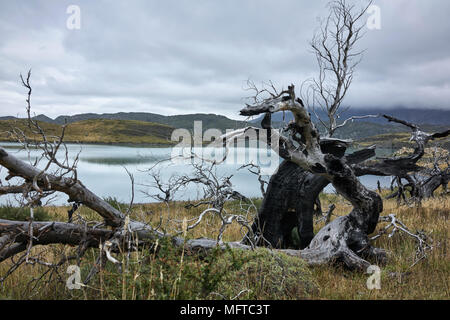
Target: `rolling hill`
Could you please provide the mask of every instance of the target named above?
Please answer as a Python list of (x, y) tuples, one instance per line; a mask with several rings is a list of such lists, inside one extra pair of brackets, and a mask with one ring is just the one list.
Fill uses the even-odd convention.
[[(425, 124), (432, 125), (445, 125), (450, 126), (450, 109), (437, 109), (415, 108), (410, 108), (400, 107), (389, 109), (383, 109), (374, 107), (372, 108), (350, 108), (342, 112), (340, 116), (341, 121), (352, 116), (374, 115), (381, 114), (387, 114), (394, 117), (421, 125)], [(385, 124), (388, 122), (383, 118), (369, 118), (359, 121), (381, 124)], [(283, 112), (272, 114), (272, 121), (277, 122), (283, 121)], [(322, 119), (326, 120), (328, 115), (322, 110), (316, 110), (318, 116)], [(289, 121), (293, 119), (292, 114), (286, 112), (285, 117), (285, 121)], [(262, 116), (252, 121), (257, 122), (262, 121)], [(312, 120), (314, 121), (318, 121), (315, 115), (313, 113)], [(342, 108), (343, 111), (346, 108)]]
[[(56, 134), (61, 124), (68, 123), (68, 128), (66, 134), (66, 142), (72, 142), (77, 141), (91, 143), (118, 143), (167, 145), (174, 144), (170, 140), (171, 132), (177, 128), (184, 128), (193, 131), (194, 121), (201, 121), (203, 131), (212, 128), (220, 129), (223, 133), (227, 129), (235, 129), (244, 127), (248, 125), (260, 126), (261, 117), (253, 119), (248, 122), (233, 120), (221, 115), (211, 114), (194, 114), (167, 116), (151, 113), (128, 112), (98, 114), (92, 113), (80, 114), (69, 116), (62, 116), (52, 119), (44, 115), (39, 115), (33, 118), (38, 120), (49, 134)], [(444, 131), (450, 127), (450, 110), (440, 110), (410, 109), (401, 108), (393, 110), (365, 109), (347, 110), (340, 118), (344, 119), (352, 115), (376, 114), (382, 112), (416, 123), (420, 124), (423, 129), (429, 132)], [(387, 122), (384, 118), (371, 119), (353, 121), (336, 131), (335, 137), (350, 139), (367, 143), (372, 139), (369, 138), (385, 134), (394, 136), (410, 131), (404, 126)], [(291, 114), (286, 112), (283, 123), (283, 113), (277, 113), (272, 115), (272, 125), (277, 128), (293, 119)], [(0, 118), (0, 131), (5, 132), (16, 122), (25, 121), (8, 116)], [(318, 129), (323, 132), (323, 127), (318, 123)], [(317, 119), (313, 115), (313, 121), (317, 123)], [(324, 114), (318, 113), (320, 117), (324, 118)], [(380, 144), (384, 140), (376, 139)], [(25, 123), (20, 126), (25, 129)], [(4, 134), (1, 139), (6, 139)]]
[[(369, 114), (375, 115), (380, 114), (387, 114), (419, 125), (424, 130), (428, 132), (436, 132), (448, 130), (450, 127), (450, 110), (430, 109), (415, 109), (401, 108), (385, 110), (373, 108), (367, 109), (350, 109), (342, 113), (340, 120), (341, 123), (346, 119), (352, 116), (361, 116)], [(337, 138), (351, 139), (357, 141), (361, 140), (370, 141), (370, 137), (388, 134), (396, 137), (402, 133), (409, 134), (410, 130), (406, 127), (399, 124), (389, 122), (384, 118), (381, 117), (377, 118), (369, 118), (348, 122), (346, 126), (342, 127), (335, 132), (334, 136)], [(272, 115), (272, 123), (273, 127), (277, 128), (294, 119), (292, 114), (279, 112)], [(325, 132), (323, 125), (318, 120), (316, 116), (312, 114), (312, 120), (317, 126), (320, 132)], [(318, 116), (326, 122), (326, 114), (322, 111), (317, 111)], [(250, 121), (254, 124), (259, 124), (263, 117), (261, 116)]]
[(110, 113), (98, 114), (92, 113), (78, 114), (70, 116), (58, 116), (56, 119), (52, 119), (44, 115), (39, 115), (34, 118), (37, 120), (57, 124), (71, 123), (87, 120), (96, 120), (100, 119), (109, 120), (132, 120), (156, 123), (167, 125), (176, 128), (184, 128), (192, 131), (194, 126), (194, 121), (202, 121), (203, 131), (212, 128), (216, 128), (225, 131), (225, 129), (229, 129), (242, 128), (247, 124), (243, 121), (233, 120), (221, 115), (211, 114), (202, 114), (200, 113), (194, 114), (167, 116), (153, 113), (133, 112), (120, 112), (118, 113)]
[[(110, 144), (138, 144), (161, 145), (171, 145), (174, 143), (169, 139), (174, 128), (166, 125), (148, 122), (132, 120), (110, 120), (98, 119), (96, 120), (87, 120), (75, 122), (68, 124), (65, 133), (65, 142), (101, 143)], [(9, 133), (13, 127), (18, 128), (23, 131), (29, 136), (33, 136), (27, 127), (25, 119), (18, 119), (14, 120), (0, 120), (0, 140), (5, 141), (17, 141)], [(58, 136), (61, 131), (61, 125), (41, 121), (37, 121), (50, 140), (50, 136)]]

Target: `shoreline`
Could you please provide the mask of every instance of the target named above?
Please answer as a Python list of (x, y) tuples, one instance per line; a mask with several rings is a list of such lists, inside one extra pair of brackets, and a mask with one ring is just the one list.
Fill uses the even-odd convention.
[[(89, 145), (110, 146), (117, 146), (138, 147), (163, 148), (166, 148), (176, 146), (176, 143), (165, 144), (159, 143), (143, 143), (121, 142), (91, 142), (69, 141), (65, 141), (63, 142), (67, 144), (78, 145)], [(16, 141), (0, 140), (0, 145), (3, 143), (13, 143), (20, 144), (20, 143)]]

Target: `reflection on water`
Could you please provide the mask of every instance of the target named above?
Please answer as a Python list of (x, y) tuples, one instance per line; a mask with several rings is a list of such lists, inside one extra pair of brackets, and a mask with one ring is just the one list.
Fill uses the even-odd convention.
[[(119, 201), (128, 202), (131, 198), (131, 183), (125, 168), (133, 174), (135, 181), (135, 203), (150, 202), (155, 201), (144, 193), (157, 194), (157, 188), (148, 187), (152, 182), (147, 171), (150, 167), (159, 172), (162, 181), (167, 181), (171, 176), (187, 174), (193, 171), (190, 164), (191, 159), (174, 163), (165, 160), (170, 158), (173, 153), (173, 148), (134, 147), (103, 145), (84, 145), (68, 144), (69, 157), (73, 160), (81, 149), (80, 160), (78, 164), (78, 177), (84, 185), (101, 197), (116, 197)], [(216, 173), (218, 177), (233, 175), (231, 179), (235, 190), (248, 197), (261, 197), (259, 183), (256, 176), (245, 169), (238, 170), (241, 165), (256, 159), (253, 163), (260, 163), (269, 172), (278, 166), (279, 158), (274, 154), (267, 154), (254, 149), (237, 148), (224, 163), (216, 166)], [(17, 157), (23, 160), (33, 162), (40, 154), (37, 150), (31, 150), (29, 155), (24, 151), (18, 149), (18, 144), (4, 142), (0, 144)], [(179, 192), (175, 198), (181, 200), (195, 200), (202, 196), (202, 189), (192, 186)], [(376, 189), (378, 179), (382, 186), (388, 186), (390, 181), (389, 177), (364, 176), (359, 179), (370, 189)], [(51, 203), (58, 205), (67, 204), (67, 195), (61, 195)], [(3, 184), (7, 172), (3, 167), (0, 173), (0, 178)], [(13, 199), (9, 196), (0, 196), (0, 204)], [(324, 191), (332, 192), (334, 187), (328, 186)], [(209, 155), (221, 152), (206, 150)]]
[(149, 156), (145, 157), (137, 156), (135, 158), (125, 157), (89, 157), (81, 158), (81, 161), (84, 162), (103, 165), (110, 166), (124, 165), (147, 164), (151, 164), (159, 161), (164, 159), (161, 157)]

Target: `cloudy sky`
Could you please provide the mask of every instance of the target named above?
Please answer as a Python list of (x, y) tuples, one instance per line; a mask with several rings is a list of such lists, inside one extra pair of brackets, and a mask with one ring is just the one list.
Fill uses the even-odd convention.
[[(64, 114), (118, 112), (150, 112), (163, 114), (218, 113), (237, 119), (239, 110), (248, 94), (243, 88), (248, 78), (256, 83), (271, 80), (281, 87), (292, 83), (300, 85), (302, 81), (315, 75), (317, 68), (314, 57), (309, 50), (308, 43), (319, 24), (317, 18), (327, 15), (326, 1), (292, 0), (197, 0), (151, 1), (147, 0), (105, 1), (0, 0), (0, 116), (24, 114), (26, 92), (20, 84), (19, 75), (32, 68), (33, 112), (54, 117)], [(450, 109), (450, 0), (375, 0), (381, 11), (381, 30), (368, 30), (359, 45), (366, 51), (345, 102), (350, 107), (378, 107), (387, 108), (398, 106)], [(68, 5), (78, 5), (81, 13), (80, 29), (67, 29)]]

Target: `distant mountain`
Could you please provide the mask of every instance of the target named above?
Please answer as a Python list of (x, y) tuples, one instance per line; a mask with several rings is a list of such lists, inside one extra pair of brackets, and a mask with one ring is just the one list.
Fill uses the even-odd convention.
[(43, 115), (35, 117), (39, 120), (51, 123), (58, 124), (70, 123), (87, 120), (95, 120), (99, 119), (108, 120), (132, 120), (164, 124), (176, 128), (184, 128), (192, 131), (194, 126), (194, 121), (202, 121), (202, 125), (203, 131), (212, 128), (216, 128), (225, 131), (225, 129), (232, 129), (245, 127), (246, 123), (242, 121), (233, 120), (221, 115), (211, 114), (190, 114), (184, 115), (164, 116), (159, 114), (138, 112), (131, 112), (127, 113), (123, 112), (117, 113), (106, 113), (102, 114), (88, 113), (69, 116), (60, 116), (53, 120)]
[(3, 116), (5, 117), (0, 117), (0, 120), (11, 120), (18, 119), (16, 117), (12, 116)]
[[(58, 116), (55, 120), (41, 114), (34, 118), (40, 121), (57, 124), (71, 123), (86, 120), (104, 119), (107, 120), (133, 120), (157, 123), (171, 126), (175, 128), (184, 128), (192, 130), (194, 125), (194, 121), (202, 121), (203, 130), (212, 128), (223, 129), (228, 129), (241, 128), (247, 125), (246, 121), (233, 120), (221, 115), (213, 114), (204, 114), (202, 113), (168, 116), (153, 113), (137, 112), (121, 112), (117, 113), (105, 113), (101, 114), (91, 113)], [(401, 119), (422, 125), (424, 124), (435, 125), (450, 125), (450, 110), (432, 109), (421, 108), (417, 109), (400, 107), (391, 109), (374, 108), (364, 108), (366, 109), (350, 108), (340, 115), (341, 122), (351, 116), (373, 115), (385, 113)], [(285, 115), (281, 112), (272, 115), (272, 122), (275, 124), (283, 121), (288, 122), (293, 119), (292, 114), (286, 111)], [(370, 118), (361, 120), (355, 120), (355, 123), (361, 121), (380, 124), (384, 125), (388, 122), (383, 118)], [(326, 119), (326, 114), (321, 110), (316, 110), (318, 116), (323, 119)], [(248, 122), (259, 124), (263, 117), (263, 115)], [(0, 120), (10, 120), (16, 118), (8, 115), (7, 117), (0, 117)], [(318, 121), (314, 113), (311, 115), (314, 122)]]
[[(92, 113), (78, 114), (70, 116), (65, 115), (52, 119), (42, 114), (33, 118), (37, 120), (49, 123), (61, 125), (66, 122), (71, 123), (88, 120), (131, 120), (149, 122), (167, 125), (176, 128), (184, 128), (192, 131), (194, 127), (194, 121), (202, 121), (202, 127), (203, 131), (212, 128), (216, 128), (225, 132), (226, 129), (235, 129), (244, 127), (249, 124), (247, 122), (230, 119), (222, 115), (210, 114), (194, 114), (167, 116), (151, 113), (131, 112), (127, 113), (123, 112), (111, 113), (98, 114)], [(11, 120), (17, 118), (8, 116), (9, 117), (0, 117), (0, 120)]]
[[(382, 109), (378, 108), (356, 109), (349, 109), (343, 112), (337, 122), (341, 123), (352, 116), (357, 116), (386, 114), (420, 125), (424, 130), (435, 131), (443, 131), (450, 127), (450, 110), (430, 109), (422, 109), (402, 108), (401, 107), (394, 109)], [(356, 140), (363, 139), (385, 133), (392, 133), (409, 132), (406, 127), (395, 123), (391, 123), (382, 117), (377, 118), (366, 118), (346, 123), (348, 124), (335, 132), (335, 138), (346, 138)], [(283, 112), (279, 112), (272, 115), (272, 126), (276, 128), (284, 125), (293, 119), (292, 114), (287, 112), (283, 115)], [(319, 131), (325, 132), (324, 128), (318, 119), (317, 116), (326, 123), (328, 119), (326, 113), (321, 110), (316, 110), (317, 115), (312, 113), (312, 121), (316, 124)], [(249, 121), (258, 125), (264, 116), (259, 117)]]
[[(77, 124), (81, 122), (98, 120), (131, 121), (138, 121), (142, 124), (151, 123), (154, 125), (162, 125), (168, 127), (164, 131), (166, 137), (168, 131), (172, 131), (177, 128), (184, 128), (192, 131), (194, 126), (194, 121), (202, 121), (202, 127), (203, 131), (212, 128), (220, 129), (223, 133), (227, 129), (235, 129), (244, 127), (250, 124), (259, 127), (263, 116), (261, 116), (248, 122), (233, 120), (221, 115), (211, 114), (190, 114), (184, 115), (164, 116), (159, 114), (139, 112), (106, 113), (102, 114), (88, 113), (69, 116), (60, 116), (55, 119), (52, 119), (44, 115), (39, 115), (35, 117), (36, 120), (55, 125), (60, 125), (66, 122), (70, 124)], [(432, 132), (443, 131), (450, 127), (450, 110), (428, 109), (415, 109), (401, 108), (386, 110), (374, 108), (366, 109), (350, 109), (342, 113), (340, 121), (343, 121), (353, 115), (357, 116), (384, 113), (421, 125), (423, 129)], [(335, 132), (335, 138), (346, 138), (355, 140), (359, 140), (378, 135), (388, 133), (392, 134), (410, 131), (406, 127), (395, 123), (389, 123), (385, 118), (370, 118), (366, 119), (351, 121), (344, 127)], [(286, 112), (283, 120), (283, 112), (272, 114), (272, 123), (273, 127), (280, 127), (286, 123), (293, 119), (292, 114)], [(311, 116), (320, 131), (324, 133), (324, 128), (320, 124), (315, 115)], [(326, 116), (324, 112), (318, 111), (319, 116), (326, 121)], [(0, 120), (12, 120), (17, 118), (11, 117), (0, 117)], [(143, 128), (140, 132), (145, 132), (149, 128)], [(101, 126), (105, 125), (107, 123), (102, 123)], [(139, 126), (134, 126), (134, 130)], [(135, 134), (130, 133), (131, 137)]]
[(35, 120), (49, 123), (55, 123), (54, 120), (42, 114), (39, 115), (32, 118)]
[[(350, 108), (342, 113), (340, 116), (341, 122), (352, 116), (374, 115), (383, 114), (390, 115), (401, 119), (421, 125), (425, 124), (434, 125), (446, 125), (450, 126), (450, 110), (417, 108), (418, 109), (400, 107), (389, 109), (382, 109), (374, 107), (372, 108), (359, 109), (357, 108)], [(356, 120), (359, 121), (386, 124), (387, 120), (383, 118), (370, 118), (362, 120)], [(272, 122), (279, 122), (283, 121), (283, 113), (281, 112), (272, 115)], [(319, 118), (326, 120), (328, 115), (322, 110), (315, 110)], [(293, 119), (292, 114), (287, 112), (285, 115), (285, 121), (289, 121)], [(262, 121), (262, 116), (252, 121), (257, 122)], [(313, 112), (312, 117), (313, 121), (317, 121), (317, 118)]]
[[(98, 114), (92, 113), (78, 114), (70, 116), (60, 116), (55, 119), (52, 119), (42, 114), (34, 117), (34, 119), (50, 125), (48, 128), (52, 132), (56, 130), (55, 128), (65, 123), (69, 124), (66, 136), (66, 141), (98, 142), (105, 143), (171, 143), (170, 136), (174, 129), (181, 128), (187, 129), (192, 132), (194, 128), (194, 121), (202, 121), (202, 131), (213, 128), (218, 129), (224, 132), (228, 129), (236, 129), (248, 126), (248, 122), (233, 120), (221, 115), (211, 114), (194, 114), (167, 116), (151, 113), (130, 112), (130, 113), (121, 112), (119, 113), (112, 113)], [(14, 117), (0, 117), (0, 124), (0, 128), (12, 125), (12, 120), (19, 120)], [(163, 137), (158, 137), (158, 130), (163, 132)], [(80, 127), (85, 129), (83, 136), (80, 135), (82, 131)], [(149, 135), (148, 139), (143, 137), (147, 133)], [(109, 134), (113, 138), (106, 138)], [(112, 124), (117, 125), (116, 129)]]

